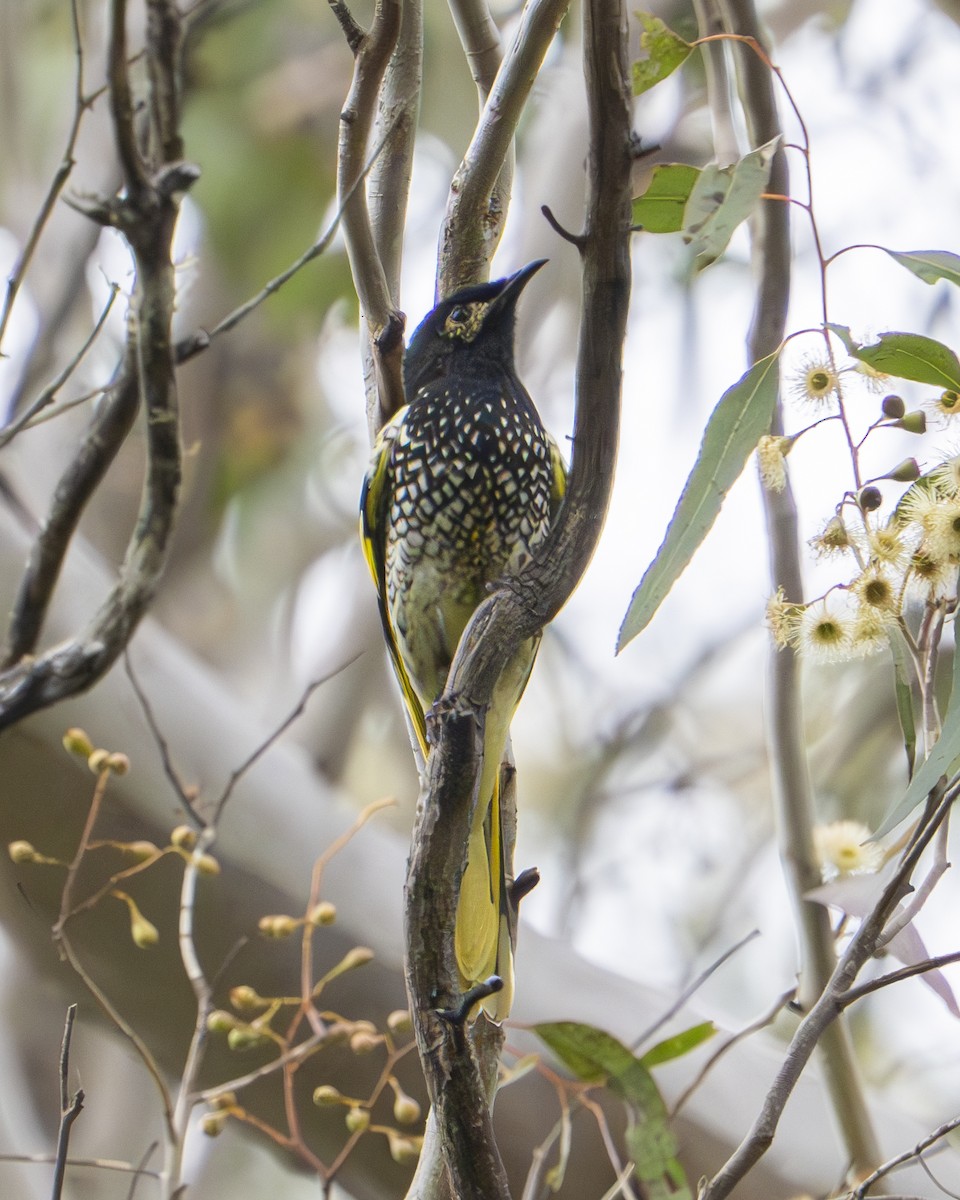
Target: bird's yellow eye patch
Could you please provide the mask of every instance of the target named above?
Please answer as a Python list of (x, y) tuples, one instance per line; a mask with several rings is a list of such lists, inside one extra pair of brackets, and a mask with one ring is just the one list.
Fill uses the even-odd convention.
[(458, 338), (467, 343), (473, 343), (483, 324), (487, 312), (490, 306), (484, 302), (473, 302), (465, 304), (456, 305), (447, 316), (442, 331), (442, 336), (449, 338)]

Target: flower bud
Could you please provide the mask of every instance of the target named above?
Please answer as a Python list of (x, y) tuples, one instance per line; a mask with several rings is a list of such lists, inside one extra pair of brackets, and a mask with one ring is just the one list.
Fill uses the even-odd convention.
[(202, 854), (196, 861), (196, 866), (199, 873), (206, 876), (218, 876), (221, 871), (220, 865), (217, 859), (209, 854)]
[(345, 1116), (345, 1123), (348, 1130), (352, 1133), (358, 1133), (363, 1132), (370, 1126), (370, 1115), (369, 1111), (357, 1106), (350, 1107)]
[(412, 1028), (412, 1020), (410, 1014), (407, 1010), (395, 1010), (388, 1015), (386, 1019), (386, 1023), (389, 1030), (395, 1034), (403, 1034), (411, 1032)]
[(907, 458), (902, 461), (882, 478), (890, 479), (898, 482), (912, 482), (919, 478), (920, 474), (920, 469), (915, 458)]
[(224, 1010), (214, 1010), (207, 1016), (206, 1026), (208, 1031), (212, 1033), (223, 1034), (228, 1033), (237, 1026), (236, 1018), (230, 1013)]
[(94, 748), (92, 743), (85, 731), (79, 728), (69, 728), (63, 736), (62, 743), (65, 749), (70, 753), (87, 758), (93, 753)]
[(923, 410), (917, 409), (906, 413), (901, 419), (895, 422), (895, 426), (913, 434), (923, 434), (926, 430), (926, 415)]
[(289, 915), (269, 915), (260, 919), (258, 926), (260, 933), (264, 936), (278, 939), (282, 939), (290, 936), (296, 931), (301, 923)]
[(149, 948), (157, 944), (159, 940), (159, 932), (153, 924), (138, 912), (131, 919), (131, 935), (135, 944), (142, 949)]
[(171, 844), (176, 847), (183, 850), (190, 850), (195, 846), (197, 839), (196, 831), (189, 825), (182, 824), (174, 828), (170, 835)]
[(422, 1139), (409, 1138), (398, 1134), (392, 1130), (387, 1130), (390, 1153), (393, 1160), (399, 1164), (414, 1162), (419, 1158)]
[(313, 926), (317, 927), (331, 925), (336, 919), (337, 912), (335, 905), (327, 901), (322, 901), (315, 906), (311, 911), (308, 918), (309, 923)]
[(231, 989), (229, 994), (231, 1003), (238, 1012), (251, 1012), (266, 1006), (266, 1002), (260, 997), (253, 987), (246, 985), (240, 985)]
[(374, 954), (373, 950), (367, 947), (359, 946), (354, 948), (346, 954), (339, 964), (339, 973), (341, 973), (358, 968), (368, 963), (373, 960)]
[(893, 394), (884, 397), (881, 403), (881, 409), (885, 417), (896, 420), (903, 417), (906, 411), (906, 406), (901, 396)]
[(105, 762), (105, 767), (117, 775), (123, 775), (128, 772), (130, 765), (130, 760), (126, 754), (119, 752), (110, 753)]
[(210, 1098), (208, 1102), (213, 1110), (227, 1110), (236, 1107), (237, 1103), (237, 1094), (231, 1091), (226, 1091)]
[(99, 774), (109, 769), (108, 762), (110, 756), (110, 752), (102, 748), (98, 748), (93, 750), (88, 757), (87, 761), (89, 769), (95, 774)]
[(23, 863), (35, 861), (37, 857), (37, 853), (32, 844), (24, 840), (17, 840), (12, 842), (8, 846), (8, 852), (9, 856), (14, 863)]
[(341, 1092), (336, 1088), (331, 1085), (320, 1085), (314, 1089), (312, 1098), (314, 1105), (321, 1107), (338, 1105), (344, 1102), (344, 1098)]
[(862, 512), (875, 511), (882, 503), (882, 494), (877, 486), (867, 485), (861, 489), (857, 498), (857, 502)]
[(252, 1027), (247, 1025), (236, 1025), (229, 1032), (227, 1036), (228, 1045), (231, 1050), (242, 1051), (254, 1049), (269, 1041), (268, 1037)]
[(398, 1089), (396, 1093), (393, 1109), (394, 1118), (398, 1124), (407, 1125), (415, 1123), (421, 1117), (421, 1109), (419, 1103), (414, 1099)]
[(229, 1118), (227, 1113), (212, 1112), (205, 1114), (201, 1121), (201, 1129), (204, 1134), (209, 1137), (215, 1137), (222, 1133)]
[(134, 857), (139, 861), (143, 862), (160, 853), (158, 847), (153, 843), (147, 840), (139, 840), (133, 842), (127, 843), (122, 846), (124, 852)]
[(358, 1033), (354, 1033), (349, 1040), (350, 1048), (356, 1055), (362, 1055), (370, 1053), (382, 1044), (382, 1036), (377, 1034), (373, 1034), (363, 1031)]

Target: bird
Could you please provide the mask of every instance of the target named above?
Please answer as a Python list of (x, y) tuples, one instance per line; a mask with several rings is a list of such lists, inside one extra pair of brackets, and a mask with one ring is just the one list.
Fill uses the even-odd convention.
[[(362, 486), (360, 526), (363, 550), (376, 587), (384, 636), (416, 742), (424, 763), (429, 750), (425, 715), (441, 696), (459, 640), (472, 615), (499, 579), (522, 569), (545, 538), (562, 502), (566, 485), (566, 464), (516, 371), (514, 346), (517, 303), (525, 286), (547, 260), (536, 260), (505, 278), (461, 288), (435, 305), (415, 330), (403, 357), (404, 405), (381, 430)], [(507, 1017), (512, 1003), (515, 918), (509, 892), (500, 803), (500, 770), (512, 719), (532, 669), (540, 639), (538, 634), (521, 644), (498, 681), (485, 717), (481, 773), (457, 904), (454, 944), (461, 985), (465, 993), (497, 974), (504, 986), (477, 1005), (496, 1023)]]

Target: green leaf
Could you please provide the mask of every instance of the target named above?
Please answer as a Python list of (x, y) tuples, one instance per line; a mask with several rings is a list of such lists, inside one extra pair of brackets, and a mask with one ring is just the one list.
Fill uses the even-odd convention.
[(898, 716), (904, 740), (904, 747), (907, 759), (908, 777), (912, 776), (915, 764), (916, 750), (916, 735), (908, 651), (902, 632), (894, 626), (889, 639), (895, 665), (895, 694)]
[(960, 255), (951, 252), (934, 250), (926, 251), (897, 252), (883, 248), (887, 254), (926, 283), (931, 284), (943, 279), (960, 286)]
[(718, 1031), (712, 1021), (706, 1021), (661, 1041), (644, 1054), (640, 1060), (645, 1067), (650, 1068), (685, 1055), (710, 1038)]
[(693, 188), (684, 213), (684, 240), (690, 244), (695, 256), (696, 269), (701, 270), (716, 260), (726, 247), (736, 227), (751, 214), (767, 187), (773, 158), (780, 140), (776, 138), (746, 155), (738, 163), (722, 168), (712, 165), (703, 169)]
[(648, 57), (633, 63), (633, 89), (635, 96), (643, 93), (668, 76), (682, 64), (693, 50), (692, 46), (677, 35), (659, 18), (647, 13), (637, 13), (643, 28), (640, 41), (641, 48), (647, 52)]
[(684, 226), (684, 213), (687, 202), (701, 172), (698, 168), (684, 164), (663, 164), (654, 168), (648, 187), (641, 195), (633, 200), (632, 217), (633, 224), (642, 227), (644, 231), (656, 233), (670, 233), (680, 231)]
[(707, 423), (697, 460), (688, 478), (662, 544), (632, 597), (616, 643), (618, 653), (647, 625), (707, 534), (719, 512), (726, 494), (740, 475), (749, 456), (769, 426), (777, 396), (778, 375), (776, 354), (756, 362), (738, 382), (725, 392)]
[(533, 1030), (558, 1057), (582, 1080), (593, 1083), (604, 1083), (625, 1102), (629, 1118), (626, 1140), (628, 1150), (634, 1162), (636, 1176), (644, 1186), (644, 1194), (651, 1200), (691, 1200), (691, 1194), (682, 1168), (677, 1158), (677, 1144), (668, 1124), (666, 1107), (648, 1068), (630, 1050), (615, 1038), (596, 1027), (573, 1022), (535, 1024)]
[(884, 332), (868, 345), (857, 343), (846, 326), (828, 324), (828, 328), (841, 340), (849, 354), (884, 374), (954, 390), (960, 390), (960, 361), (952, 350), (936, 340), (917, 334), (897, 332)]

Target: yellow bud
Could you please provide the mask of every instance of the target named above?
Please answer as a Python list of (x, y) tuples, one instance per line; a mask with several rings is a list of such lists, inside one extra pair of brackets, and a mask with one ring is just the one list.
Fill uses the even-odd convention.
[(370, 1053), (374, 1050), (381, 1044), (383, 1039), (381, 1035), (372, 1034), (364, 1031), (352, 1035), (350, 1039), (350, 1048), (356, 1054), (361, 1055)]
[(159, 940), (159, 933), (156, 927), (138, 912), (131, 920), (131, 933), (134, 943), (140, 948), (148, 948), (156, 945)]
[(237, 1102), (236, 1092), (228, 1091), (210, 1098), (208, 1102), (214, 1110), (225, 1110), (236, 1107)]
[(216, 1033), (227, 1033), (237, 1026), (236, 1018), (230, 1013), (224, 1010), (214, 1010), (207, 1017), (206, 1025), (209, 1032)]
[(405, 1137), (392, 1130), (387, 1130), (390, 1153), (394, 1161), (400, 1164), (414, 1162), (419, 1158), (422, 1139)]
[(124, 852), (129, 854), (141, 861), (145, 861), (155, 855), (159, 854), (159, 849), (155, 844), (147, 840), (141, 840), (124, 844), (122, 848)]
[(250, 1012), (266, 1006), (267, 1002), (260, 997), (253, 987), (246, 985), (240, 985), (230, 989), (230, 1001), (234, 1008), (241, 1012)]
[(70, 753), (87, 758), (93, 753), (94, 748), (92, 743), (85, 731), (79, 728), (69, 728), (63, 736), (62, 743), (65, 749)]
[(171, 844), (174, 846), (184, 850), (190, 850), (195, 846), (197, 839), (196, 831), (190, 826), (184, 824), (175, 827), (170, 836)]
[(32, 844), (24, 840), (18, 840), (10, 843), (8, 847), (9, 856), (14, 863), (23, 863), (35, 861), (37, 857), (37, 853)]
[(338, 1105), (344, 1102), (344, 1098), (341, 1092), (336, 1088), (331, 1085), (321, 1085), (314, 1089), (312, 1098), (315, 1106), (331, 1106)]
[(334, 923), (337, 914), (335, 905), (326, 901), (317, 904), (311, 911), (308, 918), (310, 924), (317, 927), (322, 926), (326, 926)]
[(274, 938), (281, 939), (291, 936), (297, 929), (300, 923), (292, 917), (287, 915), (269, 915), (260, 919), (258, 927), (262, 935)]
[(360, 946), (354, 948), (350, 951), (344, 957), (339, 965), (339, 972), (341, 973), (358, 968), (368, 963), (373, 960), (374, 954), (373, 950), (367, 947)]
[(219, 876), (221, 869), (218, 860), (211, 855), (207, 854), (203, 854), (197, 859), (196, 864), (199, 873), (208, 876)]
[(102, 748), (92, 750), (87, 760), (89, 769), (95, 774), (99, 774), (109, 769), (108, 764), (108, 760), (110, 757), (110, 752)]
[(349, 1108), (345, 1116), (345, 1123), (348, 1130), (352, 1133), (364, 1132), (370, 1126), (370, 1113), (365, 1109), (355, 1106)]
[(420, 1105), (416, 1100), (401, 1091), (397, 1090), (393, 1108), (393, 1115), (398, 1124), (405, 1125), (412, 1124), (419, 1120), (421, 1113)]
[(223, 1130), (229, 1118), (227, 1113), (217, 1112), (205, 1114), (201, 1122), (201, 1127), (202, 1131), (206, 1136), (215, 1137), (219, 1135)]
[(390, 1031), (395, 1034), (402, 1034), (409, 1033), (412, 1029), (412, 1020), (410, 1014), (407, 1010), (395, 1010), (388, 1015), (386, 1021), (387, 1026)]
[(264, 1044), (269, 1038), (252, 1027), (247, 1025), (236, 1025), (228, 1032), (227, 1039), (229, 1048), (236, 1051), (243, 1051), (255, 1048)]
[(119, 752), (113, 752), (106, 758), (105, 766), (116, 775), (123, 775), (128, 772), (130, 765), (130, 761), (127, 755)]

